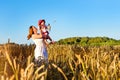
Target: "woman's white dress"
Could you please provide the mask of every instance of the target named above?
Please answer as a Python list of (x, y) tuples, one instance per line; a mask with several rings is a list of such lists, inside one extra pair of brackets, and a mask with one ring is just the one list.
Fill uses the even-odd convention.
[(45, 44), (44, 45), (43, 39), (33, 39), (34, 42), (36, 46), (34, 51), (35, 55), (34, 53), (35, 59), (39, 60), (37, 59), (40, 57), (43, 59), (47, 60), (48, 58), (48, 56)]

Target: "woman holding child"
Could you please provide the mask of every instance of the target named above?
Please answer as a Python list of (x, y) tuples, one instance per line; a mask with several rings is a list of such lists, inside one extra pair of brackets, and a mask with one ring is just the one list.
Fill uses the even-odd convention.
[(45, 20), (39, 20), (38, 23), (39, 28), (40, 32), (41, 33), (36, 32), (39, 30), (34, 26), (30, 26), (29, 30), (29, 34), (28, 37), (27, 35), (28, 41), (31, 37), (34, 42), (36, 46), (35, 50), (34, 51), (35, 55), (34, 53), (35, 59), (35, 64), (37, 62), (38, 65), (40, 61), (41, 62), (43, 60), (48, 63), (48, 55), (46, 47), (46, 45), (48, 45), (47, 39), (48, 39), (52, 42), (49, 43), (54, 43), (54, 41), (52, 41), (51, 36), (50, 38), (49, 34), (47, 30), (47, 26), (45, 24)]
[(27, 35), (28, 41), (31, 37), (34, 42), (36, 46), (35, 50), (34, 51), (35, 55), (34, 53), (35, 59), (35, 61), (42, 60), (48, 61), (48, 56), (46, 46), (43, 40), (42, 34), (41, 33), (37, 33), (38, 29), (34, 26), (30, 26), (29, 30), (29, 34), (28, 37)]

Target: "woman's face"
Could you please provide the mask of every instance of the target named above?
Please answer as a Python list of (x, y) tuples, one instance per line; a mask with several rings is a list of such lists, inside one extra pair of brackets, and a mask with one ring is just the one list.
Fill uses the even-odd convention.
[(33, 26), (32, 29), (33, 27), (33, 32), (36, 33), (37, 33), (37, 28)]

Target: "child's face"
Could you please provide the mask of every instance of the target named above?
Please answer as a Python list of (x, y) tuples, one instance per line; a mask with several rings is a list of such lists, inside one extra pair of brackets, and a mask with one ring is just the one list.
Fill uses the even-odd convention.
[(44, 20), (41, 24), (41, 26), (44, 26), (45, 24)]

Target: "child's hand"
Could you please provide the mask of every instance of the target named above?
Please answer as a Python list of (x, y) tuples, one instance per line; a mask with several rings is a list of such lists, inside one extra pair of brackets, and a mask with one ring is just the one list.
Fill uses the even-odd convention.
[(49, 32), (51, 29), (51, 28), (50, 24), (48, 24), (47, 29)]

